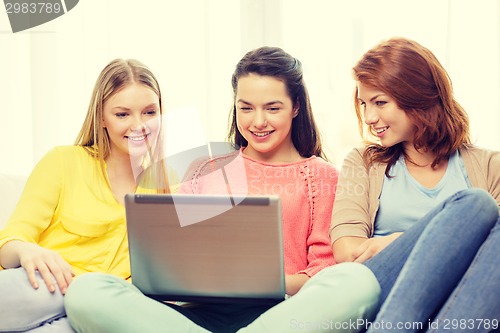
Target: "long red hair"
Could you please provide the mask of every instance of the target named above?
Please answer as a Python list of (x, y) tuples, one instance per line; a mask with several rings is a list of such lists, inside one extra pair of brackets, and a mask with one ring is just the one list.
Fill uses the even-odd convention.
[[(468, 116), (463, 108), (454, 98), (451, 79), (446, 71), (432, 52), (415, 41), (404, 38), (393, 38), (379, 44), (366, 52), (353, 68), (353, 75), (355, 80), (364, 85), (381, 90), (395, 100), (399, 108), (405, 111), (415, 127), (414, 145), (417, 150), (426, 150), (432, 152), (436, 155), (431, 167), (436, 166), (441, 160), (446, 159), (463, 144), (470, 143), (469, 124)], [(365, 156), (367, 163), (379, 162), (388, 163), (386, 174), (392, 165), (397, 161), (401, 154), (406, 154), (401, 143), (391, 147), (384, 147), (368, 138), (374, 134), (370, 128), (364, 126), (363, 117), (363, 111), (358, 100), (356, 87), (354, 97), (354, 102), (360, 133), (368, 144)]]

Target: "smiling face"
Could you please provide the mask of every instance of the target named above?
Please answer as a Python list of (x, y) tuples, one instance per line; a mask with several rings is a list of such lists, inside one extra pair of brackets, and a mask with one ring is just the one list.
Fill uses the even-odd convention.
[(411, 145), (413, 141), (414, 131), (411, 121), (406, 112), (399, 108), (395, 100), (382, 91), (362, 84), (358, 82), (357, 89), (359, 102), (364, 113), (364, 122), (369, 125), (371, 130), (380, 140), (382, 146), (389, 147), (393, 146), (399, 143), (404, 143), (405, 147)]
[(269, 162), (289, 161), (292, 156), (298, 155), (291, 138), (291, 130), (293, 118), (297, 115), (297, 110), (288, 94), (284, 82), (270, 76), (262, 76), (254, 74), (240, 77), (238, 81), (235, 102), (237, 127), (243, 137), (249, 142), (244, 154), (256, 159)]
[(127, 85), (109, 98), (104, 105), (103, 112), (103, 124), (109, 136), (111, 149), (110, 156), (128, 155), (135, 157), (140, 157), (146, 155), (149, 149), (153, 149), (157, 141), (161, 123), (160, 116), (160, 104), (158, 96), (153, 90), (146, 86), (135, 82)]

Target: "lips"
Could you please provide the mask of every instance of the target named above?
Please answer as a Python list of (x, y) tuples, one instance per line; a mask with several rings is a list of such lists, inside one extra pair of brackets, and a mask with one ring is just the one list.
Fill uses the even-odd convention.
[(269, 135), (275, 131), (267, 131), (265, 132), (251, 132), (253, 135), (258, 137), (261, 138), (267, 137)]
[(128, 140), (136, 142), (143, 141), (151, 134), (146, 134), (148, 135), (143, 135), (129, 136), (125, 136)]
[(386, 131), (389, 127), (390, 126), (384, 126), (386, 127), (374, 128), (374, 130), (377, 134), (381, 134)]

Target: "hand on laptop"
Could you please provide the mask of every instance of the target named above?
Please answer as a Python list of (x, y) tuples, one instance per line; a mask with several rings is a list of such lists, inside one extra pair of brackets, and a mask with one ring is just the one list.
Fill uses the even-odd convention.
[(12, 240), (2, 246), (2, 265), (6, 268), (10, 268), (22, 266), (26, 271), (29, 280), (34, 289), (38, 289), (38, 279), (35, 272), (38, 271), (50, 292), (55, 292), (56, 288), (55, 284), (57, 284), (63, 295), (74, 275), (71, 266), (56, 252), (42, 247), (36, 244), (17, 240)]

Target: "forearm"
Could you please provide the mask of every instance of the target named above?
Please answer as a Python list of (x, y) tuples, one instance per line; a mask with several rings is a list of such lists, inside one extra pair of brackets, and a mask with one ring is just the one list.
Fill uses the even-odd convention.
[(338, 239), (333, 243), (332, 248), (335, 260), (337, 263), (348, 262), (352, 262), (357, 258), (354, 254), (361, 244), (365, 242), (368, 238), (345, 236), (347, 237), (342, 237)]
[(296, 274), (292, 275), (286, 275), (285, 279), (286, 289), (286, 293), (289, 295), (293, 295), (297, 293), (305, 283), (309, 280), (309, 276), (305, 274)]
[(362, 263), (378, 254), (380, 252), (396, 239), (404, 233), (400, 232), (396, 232), (389, 235), (380, 237), (365, 239), (366, 238), (350, 237), (343, 237), (334, 242), (332, 248), (337, 262), (351, 262), (353, 261)]

